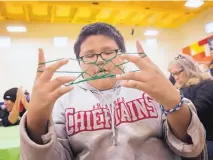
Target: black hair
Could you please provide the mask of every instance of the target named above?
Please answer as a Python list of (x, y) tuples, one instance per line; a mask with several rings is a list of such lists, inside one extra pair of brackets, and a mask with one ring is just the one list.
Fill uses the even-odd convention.
[(174, 77), (170, 74), (170, 75), (169, 79), (172, 84), (175, 85), (176, 81)]
[(94, 23), (84, 26), (86, 27), (83, 27), (74, 45), (74, 52), (76, 56), (77, 59), (79, 59), (80, 49), (81, 45), (89, 36), (94, 35), (103, 35), (108, 37), (114, 40), (118, 46), (122, 53), (126, 51), (125, 46), (124, 40), (123, 37), (117, 29), (111, 25), (110, 24), (97, 22), (98, 23)]

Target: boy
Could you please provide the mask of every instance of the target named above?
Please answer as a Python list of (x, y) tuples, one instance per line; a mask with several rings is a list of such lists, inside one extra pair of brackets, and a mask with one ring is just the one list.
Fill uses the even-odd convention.
[[(78, 60), (82, 71), (86, 70), (88, 74), (84, 74), (82, 78), (88, 78), (96, 75), (100, 76), (109, 73), (116, 75), (116, 78), (108, 78), (89, 81), (79, 85), (62, 87), (60, 86), (74, 80), (74, 77), (65, 76), (52, 79), (54, 72), (69, 61), (63, 60), (46, 67), (43, 51), (39, 49), (39, 63), (38, 70), (44, 72), (38, 72), (36, 78), (33, 88), (32, 93), (29, 110), (23, 117), (20, 125), (21, 137), (21, 160), (28, 160), (106, 160), (180, 160), (181, 156), (186, 157), (197, 157), (201, 152), (204, 147), (205, 141), (205, 131), (196, 114), (194, 106), (190, 101), (182, 97), (178, 91), (151, 61), (145, 54), (138, 40), (136, 46), (140, 56), (129, 55), (125, 54), (121, 56), (120, 53), (125, 53), (124, 39), (117, 29), (108, 24), (102, 23), (94, 23), (84, 27), (78, 37), (74, 46), (74, 51)], [(125, 60), (132, 61), (141, 71), (122, 74), (123, 66), (115, 67), (115, 65), (123, 64)], [(158, 103), (163, 105), (162, 111)], [(168, 116), (165, 119), (162, 112)]]

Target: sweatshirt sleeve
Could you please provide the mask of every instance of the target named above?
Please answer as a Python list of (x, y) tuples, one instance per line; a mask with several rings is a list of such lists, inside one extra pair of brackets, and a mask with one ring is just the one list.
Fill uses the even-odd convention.
[(68, 160), (72, 160), (73, 158), (72, 152), (69, 143), (69, 141), (66, 135), (65, 124), (64, 109), (62, 104), (59, 99), (55, 104), (54, 108), (53, 117), (53, 121), (51, 120), (49, 121), (48, 128), (48, 133), (42, 136), (42, 139), (44, 144), (42, 145), (37, 144), (29, 138), (29, 136), (27, 133), (26, 125), (27, 111), (22, 118), (20, 125), (21, 147), (21, 160)]
[(188, 106), (191, 112), (191, 121), (188, 127), (187, 132), (190, 137), (191, 137), (192, 143), (190, 144), (183, 142), (176, 137), (172, 132), (167, 122), (167, 120), (164, 121), (164, 133), (166, 140), (167, 143), (171, 150), (178, 155), (184, 157), (196, 157), (200, 155), (204, 149), (206, 136), (205, 134), (205, 130), (196, 113), (196, 110), (194, 106), (190, 100), (186, 99), (184, 101)]

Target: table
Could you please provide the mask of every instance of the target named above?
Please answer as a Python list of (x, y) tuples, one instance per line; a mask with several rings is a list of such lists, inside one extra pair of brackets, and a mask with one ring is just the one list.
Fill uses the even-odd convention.
[(9, 127), (0, 127), (0, 160), (20, 160), (20, 141), (19, 126), (13, 126)]

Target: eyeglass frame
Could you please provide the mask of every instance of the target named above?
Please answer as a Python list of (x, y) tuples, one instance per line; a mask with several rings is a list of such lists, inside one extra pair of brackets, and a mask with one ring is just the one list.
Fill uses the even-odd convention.
[(185, 57), (180, 54), (174, 58), (176, 60), (181, 59), (185, 59)]
[[(175, 76), (179, 76), (181, 72), (182, 73), (184, 71), (183, 67), (181, 70), (174, 73), (172, 73), (170, 74), (174, 77)], [(180, 54), (173, 59), (177, 60), (180, 59), (184, 59), (186, 58), (182, 55)]]
[[(96, 56), (96, 60), (92, 62), (84, 61), (83, 58), (88, 55), (83, 56), (79, 57), (79, 60), (87, 64), (93, 64), (97, 62), (99, 55), (104, 61), (108, 61), (114, 58), (118, 55), (119, 52), (121, 52), (121, 49), (116, 49), (112, 50), (109, 50), (103, 51), (98, 54), (93, 54)], [(115, 56), (111, 57), (113, 58), (105, 59), (103, 58), (102, 55), (105, 51), (106, 53), (108, 51), (115, 51)]]
[(170, 74), (174, 77), (175, 76), (179, 76), (184, 70), (185, 69), (181, 69), (181, 70), (174, 73), (172, 73)]

